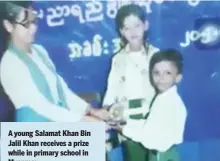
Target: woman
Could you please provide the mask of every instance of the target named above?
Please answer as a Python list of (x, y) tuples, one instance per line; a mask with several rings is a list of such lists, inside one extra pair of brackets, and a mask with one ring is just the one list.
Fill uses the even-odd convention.
[[(149, 107), (151, 101), (155, 93), (154, 89), (150, 84), (148, 68), (150, 59), (154, 53), (159, 50), (150, 44), (145, 42), (145, 36), (148, 29), (149, 25), (146, 19), (145, 13), (139, 5), (130, 4), (121, 7), (118, 12), (116, 16), (116, 26), (122, 41), (122, 47), (120, 51), (113, 57), (111, 69), (108, 79), (107, 91), (106, 92), (103, 103), (104, 106), (110, 106), (116, 103), (120, 103), (127, 107), (125, 111), (127, 118), (134, 119), (140, 119), (148, 112), (148, 108), (142, 108), (145, 107)], [(145, 161), (147, 157), (146, 150), (142, 147), (135, 143), (124, 138), (122, 138), (125, 151), (125, 156), (126, 161)]]
[(49, 57), (47, 52), (41, 45), (32, 45), (37, 28), (36, 22), (37, 16), (31, 6), (31, 2), (25, 1), (11, 1), (9, 2), (2, 2), (1, 6), (4, 5), (2, 14), (2, 23), (7, 34), (6, 45), (6, 49), (3, 55), (0, 66), (1, 78), (1, 82), (4, 89), (16, 108), (15, 117), (16, 115), (15, 121), (35, 122), (60, 121), (68, 122), (87, 121), (99, 121), (99, 119), (107, 119), (108, 117), (106, 110), (97, 110), (90, 108), (88, 104), (78, 97), (70, 90), (65, 82), (56, 72), (55, 66)]

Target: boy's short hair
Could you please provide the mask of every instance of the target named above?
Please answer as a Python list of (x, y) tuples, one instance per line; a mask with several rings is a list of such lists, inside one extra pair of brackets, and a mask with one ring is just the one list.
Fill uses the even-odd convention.
[(163, 61), (169, 61), (173, 62), (176, 67), (177, 67), (179, 75), (180, 74), (182, 73), (183, 62), (183, 58), (180, 52), (174, 49), (167, 49), (165, 50), (159, 51), (154, 54), (151, 59), (150, 62), (149, 70), (150, 72), (151, 73), (155, 64), (160, 62)]

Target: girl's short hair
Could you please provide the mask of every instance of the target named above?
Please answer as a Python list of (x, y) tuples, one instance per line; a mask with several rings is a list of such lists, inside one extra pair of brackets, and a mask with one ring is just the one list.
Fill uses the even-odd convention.
[(120, 8), (119, 9), (116, 15), (115, 21), (116, 23), (116, 30), (122, 39), (122, 41), (125, 45), (127, 43), (127, 39), (126, 41), (122, 36), (120, 32), (120, 28), (121, 30), (124, 26), (124, 22), (125, 18), (131, 15), (137, 16), (143, 23), (145, 23), (146, 17), (146, 16), (145, 12), (141, 6), (134, 4), (127, 4), (129, 5), (125, 5)]
[(135, 15), (136, 16), (143, 22), (145, 22), (146, 15), (144, 11), (139, 5), (133, 4), (127, 4), (129, 5), (125, 5), (120, 8), (117, 13), (116, 18), (116, 25), (117, 29), (123, 28), (125, 18), (131, 15)]

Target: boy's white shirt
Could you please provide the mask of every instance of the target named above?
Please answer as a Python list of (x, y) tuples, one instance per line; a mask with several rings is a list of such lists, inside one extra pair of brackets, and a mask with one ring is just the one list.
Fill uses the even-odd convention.
[[(68, 87), (64, 80), (58, 75), (61, 81), (61, 84), (63, 88), (64, 92), (66, 96), (66, 100), (69, 108), (69, 110), (58, 106), (58, 105), (50, 103), (38, 90), (29, 72), (28, 68), (15, 54), (11, 53), (8, 49), (4, 54), (1, 63), (0, 70), (1, 82), (4, 89), (6, 93), (9, 97), (17, 110), (23, 106), (27, 106), (32, 108), (33, 110), (49, 119), (54, 120), (52, 121), (75, 122), (80, 121), (83, 116), (86, 112), (89, 105), (83, 100), (73, 93)], [(54, 74), (48, 69), (42, 61), (37, 55), (34, 49), (31, 56), (32, 59), (38, 66), (44, 75), (52, 92), (52, 97), (53, 95), (54, 100), (58, 101), (58, 96), (56, 86), (56, 78)], [(42, 53), (47, 53), (43, 47), (39, 45), (35, 45), (39, 49), (45, 52)], [(47, 54), (48, 59), (51, 60)]]
[[(124, 49), (113, 57), (112, 62), (111, 69), (108, 78), (107, 88), (105, 96), (103, 101), (103, 105), (110, 105), (117, 102), (125, 102), (126, 106), (129, 99), (135, 99), (146, 98), (145, 102), (147, 105), (143, 107), (145, 108), (134, 109), (130, 109), (127, 111), (127, 115), (131, 114), (140, 113), (146, 113), (148, 110), (148, 106), (155, 93), (154, 89), (151, 85), (149, 79), (149, 62), (154, 53), (155, 53), (160, 50), (151, 45), (149, 45), (148, 55), (146, 57), (146, 54), (143, 49), (138, 53), (132, 53), (130, 50), (128, 44), (125, 49)], [(135, 66), (134, 64), (139, 64), (141, 68), (145, 69), (145, 74), (141, 74), (140, 69)], [(123, 81), (123, 78), (125, 78), (125, 81)]]
[(128, 120), (127, 125), (124, 126), (122, 133), (126, 136), (137, 142), (139, 142), (145, 147), (149, 149), (153, 149), (162, 152), (166, 151), (174, 145), (182, 143), (183, 139), (185, 125), (187, 114), (187, 112), (184, 104), (177, 92), (177, 88), (178, 87), (174, 86), (162, 94), (158, 95), (153, 104), (151, 110), (151, 112), (147, 120)]

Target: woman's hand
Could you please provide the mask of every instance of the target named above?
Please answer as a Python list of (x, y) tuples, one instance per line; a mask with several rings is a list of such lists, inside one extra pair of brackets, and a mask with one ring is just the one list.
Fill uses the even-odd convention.
[(85, 116), (80, 120), (83, 122), (101, 122), (103, 121), (99, 119), (91, 116), (85, 115), (87, 116)]
[(99, 119), (103, 120), (104, 121), (110, 120), (111, 116), (110, 118), (110, 113), (105, 109), (95, 109), (91, 108), (89, 112), (90, 115), (98, 118)]

